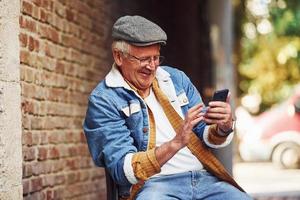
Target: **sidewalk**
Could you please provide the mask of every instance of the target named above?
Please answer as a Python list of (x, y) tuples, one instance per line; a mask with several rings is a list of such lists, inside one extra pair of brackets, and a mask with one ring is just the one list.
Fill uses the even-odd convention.
[(234, 176), (238, 183), (252, 196), (257, 200), (300, 200), (300, 170), (282, 170), (275, 167), (270, 163), (236, 163), (233, 170)]

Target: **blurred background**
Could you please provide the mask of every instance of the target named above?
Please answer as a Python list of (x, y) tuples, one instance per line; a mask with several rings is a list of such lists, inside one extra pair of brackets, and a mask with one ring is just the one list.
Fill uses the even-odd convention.
[(237, 119), (237, 148), (234, 165), (234, 174), (254, 196), (262, 198), (273, 196), (279, 199), (285, 198), (289, 199), (300, 199), (300, 86), (300, 57), (299, 53), (300, 47), (300, 1), (294, 0), (246, 0), (242, 1), (233, 1), (235, 6), (235, 52), (233, 61), (236, 63), (238, 72), (238, 105), (235, 112)]

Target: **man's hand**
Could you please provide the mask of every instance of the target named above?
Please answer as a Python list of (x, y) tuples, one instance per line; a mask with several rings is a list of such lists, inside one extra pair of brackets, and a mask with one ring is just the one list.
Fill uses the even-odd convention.
[(208, 103), (209, 107), (205, 115), (204, 116), (204, 121), (209, 124), (217, 124), (218, 128), (222, 130), (221, 131), (225, 132), (229, 131), (232, 127), (232, 111), (231, 107), (229, 103), (230, 97), (230, 93), (227, 98), (226, 102), (216, 101), (212, 101)]
[(192, 130), (195, 125), (200, 122), (203, 118), (204, 113), (202, 112), (201, 112), (203, 108), (203, 104), (199, 104), (189, 109), (185, 117), (184, 123), (183, 124), (179, 131), (176, 135), (172, 140), (167, 142), (156, 148), (155, 154), (158, 161), (161, 167), (164, 164), (170, 159), (181, 149), (187, 145), (190, 139)]
[(203, 120), (203, 116), (204, 114), (205, 113), (201, 112), (204, 106), (203, 104), (199, 104), (189, 109), (185, 117), (184, 123), (183, 124), (180, 130), (174, 138), (173, 141), (174, 144), (176, 144), (181, 148), (185, 147), (188, 143), (189, 142), (191, 133), (194, 126), (202, 120)]

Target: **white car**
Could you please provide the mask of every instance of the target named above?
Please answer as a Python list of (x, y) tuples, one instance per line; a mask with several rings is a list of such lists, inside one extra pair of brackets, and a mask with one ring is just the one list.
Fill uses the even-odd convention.
[(236, 128), (239, 140), (239, 151), (241, 158), (245, 161), (271, 161), (283, 168), (300, 168), (300, 90), (286, 101), (279, 105), (274, 107), (267, 111), (259, 115), (254, 117), (241, 108), (236, 109), (237, 120), (236, 124)]

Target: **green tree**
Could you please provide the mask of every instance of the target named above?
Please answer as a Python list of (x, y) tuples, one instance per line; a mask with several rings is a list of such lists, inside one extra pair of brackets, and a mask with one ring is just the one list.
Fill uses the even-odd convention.
[[(260, 111), (265, 110), (273, 104), (278, 102), (284, 99), (291, 94), (293, 87), (300, 82), (300, 37), (300, 0), (279, 0), (265, 1), (245, 0), (245, 14), (242, 26), (243, 34), (240, 41), (241, 47), (241, 59), (238, 68), (241, 78), (239, 87), (243, 94), (259, 94), (262, 101), (260, 107)], [(261, 1), (261, 6), (256, 3)]]

